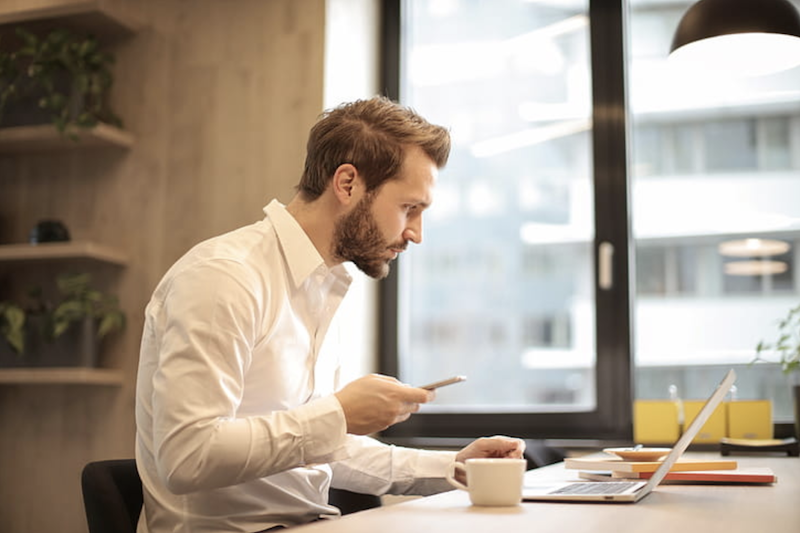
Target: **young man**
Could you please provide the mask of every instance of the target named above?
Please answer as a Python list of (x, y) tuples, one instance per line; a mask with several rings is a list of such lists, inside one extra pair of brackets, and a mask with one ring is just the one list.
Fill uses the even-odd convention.
[(451, 488), (443, 478), (448, 463), (472, 457), (522, 457), (522, 441), (501, 437), (479, 439), (459, 452), (434, 452), (388, 446), (365, 436), (405, 420), (434, 394), (402, 383), (388, 376), (369, 375), (338, 388), (338, 356), (322, 349), (326, 330), (351, 281), (343, 263), (351, 262), (372, 278), (386, 277), (390, 264), (409, 244), (422, 242), (422, 213), (430, 204), (438, 169), (445, 165), (451, 146), (448, 132), (383, 97), (349, 103), (324, 114), (310, 132), (305, 167), (296, 195), (286, 207), (274, 200), (265, 208), (266, 219), (196, 245), (165, 274), (147, 306), (138, 374), (136, 415), (137, 427), (136, 457), (144, 489), (144, 508), (138, 532), (256, 532), (295, 525), (339, 514), (326, 502), (330, 486), (368, 493), (430, 494)]

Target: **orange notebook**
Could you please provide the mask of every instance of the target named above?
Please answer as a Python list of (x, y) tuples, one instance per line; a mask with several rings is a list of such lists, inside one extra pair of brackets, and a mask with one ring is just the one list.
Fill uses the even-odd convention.
[[(665, 480), (677, 482), (739, 483), (768, 484), (777, 482), (777, 477), (770, 468), (747, 468), (743, 469), (712, 471), (671, 471), (666, 475)], [(631, 473), (617, 472), (579, 472), (580, 478), (596, 481), (614, 481), (622, 479), (648, 479), (654, 474), (650, 472), (635, 472)]]

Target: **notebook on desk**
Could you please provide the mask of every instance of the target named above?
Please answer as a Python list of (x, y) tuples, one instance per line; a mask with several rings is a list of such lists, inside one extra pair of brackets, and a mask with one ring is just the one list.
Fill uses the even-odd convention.
[(735, 372), (731, 368), (701, 409), (693, 421), (648, 481), (590, 482), (566, 482), (532, 485), (524, 485), (523, 490), (523, 500), (528, 501), (544, 500), (549, 501), (633, 502), (639, 501), (652, 491), (665, 477), (673, 465), (680, 457), (730, 389), (736, 378)]

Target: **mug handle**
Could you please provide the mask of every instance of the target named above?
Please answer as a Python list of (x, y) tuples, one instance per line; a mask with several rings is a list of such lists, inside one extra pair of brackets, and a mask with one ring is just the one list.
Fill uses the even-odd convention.
[(455, 474), (456, 470), (460, 470), (466, 474), (466, 469), (464, 463), (454, 461), (449, 465), (445, 475), (447, 481), (453, 486), (458, 489), (468, 491), (468, 487), (455, 479)]

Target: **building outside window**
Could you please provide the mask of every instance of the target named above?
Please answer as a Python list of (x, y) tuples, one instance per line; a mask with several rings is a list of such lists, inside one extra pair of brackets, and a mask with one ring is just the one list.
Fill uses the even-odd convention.
[[(673, 30), (691, 2), (640, 0), (591, 4), (588, 0), (402, 0), (399, 4), (399, 99), (435, 122), (449, 126), (454, 140), (451, 159), (436, 185), (434, 206), (426, 213), (424, 243), (402, 255), (386, 304), (392, 307), (383, 365), (407, 383), (424, 383), (455, 374), (468, 374), (468, 382), (444, 389), (424, 411), (435, 423), (420, 422), (407, 431), (452, 436), (494, 429), (491, 416), (526, 415), (510, 426), (529, 436), (599, 436), (592, 417), (628, 420), (632, 398), (668, 398), (671, 385), (685, 398), (704, 398), (728, 367), (739, 369), (738, 398), (771, 398), (776, 421), (788, 422), (792, 416), (788, 384), (776, 365), (749, 366), (759, 339), (773, 339), (777, 320), (800, 301), (800, 68), (760, 78), (733, 79), (709, 72), (686, 74), (666, 61)], [(626, 110), (626, 129), (617, 135), (603, 126), (608, 107)], [(625, 46), (616, 50), (599, 38), (624, 29)], [(609, 231), (617, 232), (607, 264), (599, 257)], [(783, 243), (776, 252), (762, 256), (755, 247), (763, 241)], [(632, 390), (612, 383), (619, 370), (632, 381)], [(606, 267), (615, 272), (611, 289), (601, 283)], [(730, 253), (736, 241), (751, 246), (747, 252)], [(607, 81), (616, 63), (626, 75)], [(603, 153), (615, 146), (624, 146), (607, 161)], [(609, 196), (603, 180), (618, 184)], [(618, 437), (624, 423), (607, 430)]]

